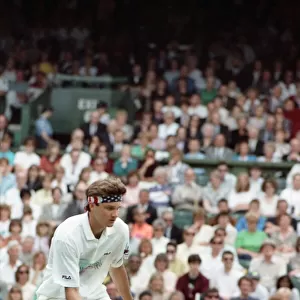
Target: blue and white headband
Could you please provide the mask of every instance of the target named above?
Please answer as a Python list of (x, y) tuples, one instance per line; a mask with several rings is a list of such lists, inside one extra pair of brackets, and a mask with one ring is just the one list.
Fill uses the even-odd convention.
[(122, 200), (122, 195), (110, 195), (108, 196), (92, 196), (88, 197), (88, 204), (95, 204), (97, 205), (101, 203), (108, 203), (121, 202)]

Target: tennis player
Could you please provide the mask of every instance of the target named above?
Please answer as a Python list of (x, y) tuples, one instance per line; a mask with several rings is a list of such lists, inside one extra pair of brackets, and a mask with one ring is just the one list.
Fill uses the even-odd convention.
[(121, 180), (110, 176), (109, 178), (101, 181), (97, 181), (90, 185), (86, 192), (87, 200), (86, 213), (69, 218), (59, 225), (56, 230), (51, 244), (48, 263), (45, 272), (42, 284), (37, 291), (38, 300), (56, 299), (79, 300), (83, 299), (92, 300), (106, 300), (110, 299), (103, 284), (104, 281), (109, 272), (120, 294), (124, 300), (132, 300), (127, 274), (123, 264), (123, 258), (127, 258), (129, 254), (129, 231), (128, 227), (118, 216), (118, 212), (121, 205), (122, 196), (126, 193), (126, 189)]

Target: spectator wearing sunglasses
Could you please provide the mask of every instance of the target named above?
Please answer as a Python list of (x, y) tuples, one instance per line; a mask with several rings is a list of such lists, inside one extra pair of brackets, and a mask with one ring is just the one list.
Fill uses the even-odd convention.
[(33, 299), (36, 288), (29, 280), (29, 268), (27, 265), (23, 264), (18, 267), (18, 268), (15, 275), (16, 279), (16, 283), (21, 287), (23, 298), (23, 300), (31, 300)]

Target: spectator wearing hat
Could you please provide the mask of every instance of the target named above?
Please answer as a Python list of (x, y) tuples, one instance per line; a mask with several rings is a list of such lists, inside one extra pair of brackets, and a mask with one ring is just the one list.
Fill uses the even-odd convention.
[(260, 283), (260, 275), (256, 272), (249, 272), (247, 275), (247, 276), (252, 282), (252, 291), (250, 294), (251, 297), (256, 298), (260, 300), (268, 300), (269, 294), (268, 290)]
[(186, 300), (194, 300), (197, 294), (201, 294), (207, 291), (209, 287), (209, 280), (201, 274), (199, 270), (201, 263), (201, 259), (199, 255), (197, 254), (193, 254), (188, 257), (189, 272), (185, 274), (178, 278), (177, 284), (176, 285), (176, 289), (184, 294)]
[(0, 281), (4, 282), (8, 285), (9, 289), (14, 283), (15, 285), (15, 272), (16, 272), (18, 268), (22, 263), (19, 259), (20, 253), (20, 246), (19, 242), (15, 240), (11, 240), (7, 245), (8, 261), (3, 263), (0, 267)]
[(252, 259), (249, 268), (250, 272), (257, 272), (261, 279), (261, 284), (266, 287), (270, 292), (272, 288), (275, 288), (277, 278), (286, 274), (287, 272), (287, 266), (285, 262), (282, 258), (275, 256), (276, 245), (272, 240), (268, 239), (264, 241), (259, 252), (263, 255)]
[(46, 148), (48, 143), (52, 141), (53, 135), (53, 128), (49, 120), (51, 117), (53, 113), (53, 108), (51, 107), (47, 107), (43, 109), (41, 114), (39, 118), (36, 120), (35, 124), (36, 134), (37, 144), (39, 148)]

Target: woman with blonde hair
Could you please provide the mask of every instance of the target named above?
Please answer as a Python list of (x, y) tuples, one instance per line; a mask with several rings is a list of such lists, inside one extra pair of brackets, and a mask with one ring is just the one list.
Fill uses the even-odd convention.
[(33, 261), (32, 266), (30, 270), (30, 282), (34, 285), (39, 286), (39, 285), (41, 282), (43, 277), (43, 273), (46, 267), (47, 260), (46, 257), (45, 253), (41, 251), (37, 252), (36, 252), (33, 257)]
[(17, 284), (15, 285), (13, 285), (9, 291), (8, 295), (7, 300), (23, 300), (23, 296), (21, 287)]
[(169, 300), (185, 300), (185, 298), (182, 292), (178, 291), (174, 291), (176, 292), (171, 293), (168, 299)]
[(167, 300), (169, 296), (169, 293), (166, 292), (164, 288), (164, 279), (162, 275), (158, 273), (154, 273), (150, 278), (149, 283), (149, 290), (152, 294), (152, 300)]
[(238, 233), (237, 238), (235, 244), (237, 251), (239, 259), (247, 260), (251, 260), (253, 258), (258, 256), (261, 247), (264, 241), (267, 237), (266, 233), (262, 231), (257, 231), (257, 224), (259, 219), (259, 215), (253, 211), (249, 211), (245, 216), (247, 221), (247, 229), (242, 231)]
[(249, 207), (249, 203), (250, 203), (252, 199), (257, 198), (254, 196), (256, 196), (250, 188), (250, 182), (249, 175), (246, 173), (240, 173), (238, 176), (236, 185), (234, 190), (229, 194), (228, 199), (230, 209), (234, 212), (245, 211), (247, 211)]
[(83, 168), (79, 176), (79, 180), (77, 181), (81, 181), (85, 183), (85, 184), (89, 184), (90, 182), (90, 177), (92, 170), (92, 168), (90, 167), (87, 167)]

